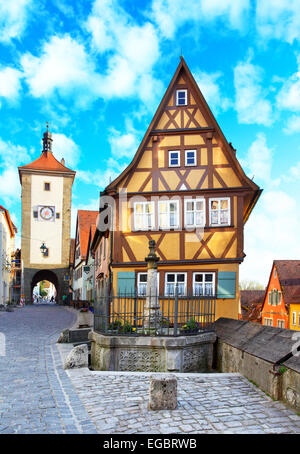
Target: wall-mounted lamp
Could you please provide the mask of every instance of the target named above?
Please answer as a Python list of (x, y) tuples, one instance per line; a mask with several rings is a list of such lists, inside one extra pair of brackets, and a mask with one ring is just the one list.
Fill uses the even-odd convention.
[(45, 256), (46, 254), (47, 256), (48, 249), (45, 245), (45, 243), (43, 242), (40, 248), (41, 253)]

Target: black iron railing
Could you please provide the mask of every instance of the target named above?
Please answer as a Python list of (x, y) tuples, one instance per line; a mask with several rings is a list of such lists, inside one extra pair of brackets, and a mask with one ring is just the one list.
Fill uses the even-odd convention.
[[(174, 295), (164, 296), (157, 295), (155, 301), (157, 301), (157, 309), (149, 309), (149, 303), (146, 296), (139, 296), (136, 292), (115, 295), (106, 293), (99, 298), (94, 303), (94, 330), (99, 333), (107, 335), (126, 335), (141, 336), (145, 335), (164, 336), (194, 335), (201, 332), (212, 330), (215, 319), (215, 298), (196, 295), (179, 295), (176, 291)], [(149, 298), (153, 300), (152, 294)]]

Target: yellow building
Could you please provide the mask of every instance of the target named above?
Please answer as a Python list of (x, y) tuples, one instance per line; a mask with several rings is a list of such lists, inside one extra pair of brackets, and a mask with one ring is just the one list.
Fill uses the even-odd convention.
[(114, 292), (138, 289), (139, 295), (144, 293), (147, 279), (145, 258), (149, 251), (148, 246), (150, 238), (156, 242), (156, 252), (160, 259), (158, 263), (159, 291), (161, 295), (173, 296), (176, 283), (180, 294), (192, 293), (216, 298), (216, 318), (223, 317), (238, 318), (239, 306), (239, 265), (245, 257), (243, 246), (243, 228), (261, 192), (260, 188), (246, 176), (237, 159), (235, 150), (226, 140), (183, 58), (180, 63), (137, 151), (131, 163), (101, 194), (100, 203), (104, 208), (106, 196), (112, 197), (115, 203), (113, 213), (114, 228), (109, 237), (110, 252), (109, 265)]

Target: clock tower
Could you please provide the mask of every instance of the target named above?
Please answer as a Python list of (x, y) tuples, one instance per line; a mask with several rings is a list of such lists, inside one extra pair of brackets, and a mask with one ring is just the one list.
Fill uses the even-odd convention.
[(76, 172), (66, 167), (63, 158), (60, 163), (54, 156), (52, 150), (52, 137), (47, 124), (47, 129), (43, 136), (43, 150), (40, 157), (31, 163), (18, 168), (22, 191), (22, 230), (21, 251), (24, 270), (24, 294), (26, 303), (32, 302), (32, 291), (35, 285), (42, 280), (50, 281), (55, 285), (57, 294), (56, 302), (61, 303), (63, 295), (69, 295), (68, 284), (71, 214), (71, 208), (72, 186)]

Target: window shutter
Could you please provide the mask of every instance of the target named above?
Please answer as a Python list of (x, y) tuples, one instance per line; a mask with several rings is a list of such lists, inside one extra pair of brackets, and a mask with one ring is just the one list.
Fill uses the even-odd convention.
[(234, 272), (219, 272), (218, 275), (218, 279), (217, 298), (227, 299), (231, 299), (236, 297), (236, 273)]
[(120, 295), (128, 295), (128, 296), (134, 293), (135, 289), (135, 272), (129, 272), (125, 271), (127, 272), (118, 272), (117, 275), (117, 294)]

